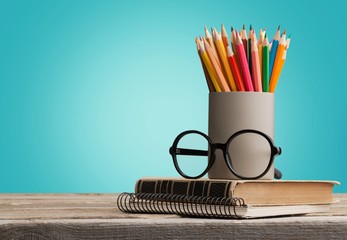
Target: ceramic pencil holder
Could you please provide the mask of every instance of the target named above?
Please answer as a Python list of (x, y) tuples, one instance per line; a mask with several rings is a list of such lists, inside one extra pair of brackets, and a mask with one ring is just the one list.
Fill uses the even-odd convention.
[[(265, 134), (274, 141), (274, 94), (266, 92), (211, 92), (209, 95), (208, 135), (214, 143), (226, 143), (232, 135), (241, 130), (250, 129), (256, 130)], [(232, 173), (227, 165), (227, 161), (229, 161), (233, 169), (242, 176), (255, 176), (264, 171), (269, 164), (269, 145), (262, 137), (257, 134), (243, 134), (232, 140), (232, 143), (227, 146), (226, 153), (227, 157), (220, 148), (214, 151), (214, 163), (208, 173), (208, 177), (212, 179), (241, 179)], [(272, 163), (267, 173), (259, 179), (274, 179), (274, 167)]]

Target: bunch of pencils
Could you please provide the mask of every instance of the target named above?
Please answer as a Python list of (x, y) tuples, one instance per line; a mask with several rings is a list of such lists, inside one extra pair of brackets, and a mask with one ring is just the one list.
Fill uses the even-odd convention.
[(268, 37), (265, 29), (260, 31), (258, 41), (255, 32), (251, 25), (247, 38), (247, 34), (244, 24), (241, 31), (237, 32), (232, 26), (231, 31), (231, 41), (229, 42), (227, 33), (223, 24), (219, 33), (214, 27), (211, 35), (205, 26), (205, 37), (196, 38), (196, 45), (208, 86), (210, 92), (245, 91), (268, 92), (274, 92), (284, 64), (286, 60), (286, 56), (290, 43), (290, 37), (286, 38), (286, 29), (281, 34), (279, 26), (274, 37), (269, 43)]

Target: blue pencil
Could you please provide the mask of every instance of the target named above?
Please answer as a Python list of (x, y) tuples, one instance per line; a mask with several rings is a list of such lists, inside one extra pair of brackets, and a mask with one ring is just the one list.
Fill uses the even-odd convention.
[(280, 25), (277, 30), (273, 40), (272, 42), (272, 46), (270, 51), (269, 62), (269, 75), (271, 76), (274, 63), (276, 55), (279, 42), (280, 38)]

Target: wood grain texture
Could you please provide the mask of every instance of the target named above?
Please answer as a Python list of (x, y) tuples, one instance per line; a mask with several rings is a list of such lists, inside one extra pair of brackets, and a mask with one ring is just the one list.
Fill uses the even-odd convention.
[(0, 194), (0, 239), (30, 239), (34, 240), (49, 239), (228, 239), (232, 237), (238, 239), (346, 239), (347, 233), (347, 194), (334, 194), (334, 198), (340, 202), (332, 205), (331, 212), (323, 214), (314, 214), (297, 217), (285, 217), (245, 220), (231, 220), (190, 218), (173, 215), (127, 214), (122, 213), (115, 205), (117, 194)]

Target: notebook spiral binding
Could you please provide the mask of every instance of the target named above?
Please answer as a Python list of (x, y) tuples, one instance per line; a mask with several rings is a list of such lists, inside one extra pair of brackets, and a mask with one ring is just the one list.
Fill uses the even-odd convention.
[(144, 193), (121, 193), (117, 199), (117, 206), (122, 212), (131, 213), (149, 213), (174, 214), (194, 216), (199, 217), (222, 218), (242, 218), (237, 213), (237, 207), (245, 207), (247, 206), (242, 198), (220, 197), (196, 196), (168, 194)]

